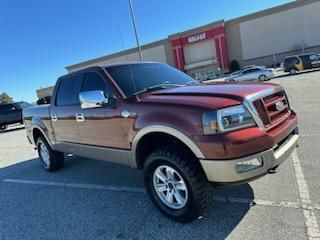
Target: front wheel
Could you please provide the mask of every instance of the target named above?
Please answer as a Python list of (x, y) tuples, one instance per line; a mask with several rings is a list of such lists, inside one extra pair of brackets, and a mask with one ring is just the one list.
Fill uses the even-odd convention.
[(1, 132), (2, 131), (6, 130), (7, 126), (5, 125), (1, 125), (0, 128)]
[(189, 222), (201, 216), (204, 212), (208, 203), (210, 193), (208, 182), (200, 166), (193, 157), (186, 153), (183, 149), (161, 148), (152, 153), (146, 160), (144, 171), (144, 180), (147, 191), (151, 199), (160, 211), (173, 220), (181, 222)]
[(40, 137), (37, 140), (37, 149), (39, 156), (42, 165), (45, 169), (46, 170), (51, 172), (59, 170), (64, 167), (64, 154), (53, 150), (44, 138)]

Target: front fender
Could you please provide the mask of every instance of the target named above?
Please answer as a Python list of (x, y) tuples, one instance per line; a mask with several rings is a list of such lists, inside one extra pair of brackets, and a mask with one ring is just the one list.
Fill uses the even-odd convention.
[(201, 150), (200, 149), (194, 141), (187, 136), (187, 135), (176, 129), (168, 126), (162, 125), (151, 125), (140, 130), (136, 135), (133, 140), (132, 145), (132, 150), (129, 159), (130, 165), (133, 167), (137, 167), (137, 158), (136, 160), (137, 152), (137, 147), (141, 139), (148, 134), (153, 133), (163, 133), (169, 135), (178, 139), (188, 147), (198, 159), (204, 159), (205, 157)]

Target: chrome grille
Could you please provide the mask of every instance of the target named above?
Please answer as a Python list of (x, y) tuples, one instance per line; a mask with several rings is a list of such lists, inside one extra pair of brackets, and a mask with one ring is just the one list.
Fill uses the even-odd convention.
[(254, 100), (253, 103), (266, 129), (269, 129), (279, 124), (285, 120), (290, 114), (290, 107), (285, 93), (282, 89), (282, 91), (277, 92), (267, 96)]

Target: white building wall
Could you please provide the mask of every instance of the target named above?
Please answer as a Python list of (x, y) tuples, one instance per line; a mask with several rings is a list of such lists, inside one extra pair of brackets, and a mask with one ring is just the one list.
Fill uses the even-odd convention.
[[(153, 61), (158, 62), (167, 63), (166, 54), (164, 45), (160, 45), (158, 46), (157, 46), (142, 50), (142, 54), (144, 62), (145, 61)], [(134, 52), (136, 53), (132, 53), (117, 57), (111, 58), (107, 60), (104, 60), (83, 66), (78, 68), (72, 69), (72, 71), (76, 71), (81, 69), (84, 68), (100, 65), (112, 63), (126, 62), (139, 61), (139, 57), (138, 52)]]
[(215, 44), (214, 40), (210, 39), (208, 40), (202, 41), (192, 44), (187, 45), (184, 47), (184, 51), (185, 61), (186, 65), (203, 61), (209, 60), (216, 59), (216, 53)]
[(302, 49), (302, 44), (306, 48), (320, 45), (320, 2), (316, 2), (311, 4), (262, 17), (252, 20), (240, 23), (240, 33), (243, 55), (244, 60), (252, 59), (295, 50)]

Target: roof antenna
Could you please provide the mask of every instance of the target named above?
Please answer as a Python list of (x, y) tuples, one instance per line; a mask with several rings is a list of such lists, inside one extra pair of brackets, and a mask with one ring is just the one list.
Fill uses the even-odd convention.
[[(131, 68), (131, 64), (127, 65), (129, 66), (130, 74), (130, 78), (132, 82), (135, 93), (137, 91), (136, 88), (136, 86), (133, 73)], [(125, 50), (126, 48), (125, 49), (125, 44), (122, 34), (121, 30), (118, 24), (117, 27), (121, 43), (123, 49)], [(124, 57), (127, 62), (129, 62), (129, 60), (127, 55), (126, 53)]]
[(132, 21), (135, 34), (137, 46), (138, 48), (139, 58), (141, 63), (143, 60), (142, 56), (141, 47), (139, 41), (136, 25), (135, 16), (134, 17), (134, 12), (132, 4), (132, 2), (133, 1), (129, 0), (129, 4), (131, 12)]

